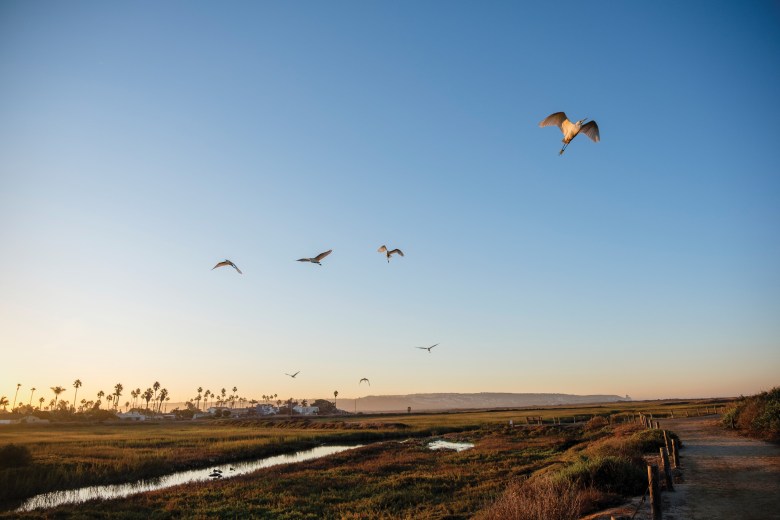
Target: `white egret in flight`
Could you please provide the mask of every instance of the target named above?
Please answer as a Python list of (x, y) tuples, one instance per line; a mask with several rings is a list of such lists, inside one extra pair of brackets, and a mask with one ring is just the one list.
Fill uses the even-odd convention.
[(377, 251), (378, 252), (385, 252), (386, 254), (388, 264), (392, 255), (398, 253), (402, 258), (405, 254), (399, 249), (388, 250), (386, 246), (382, 245)]
[(313, 258), (302, 258), (297, 260), (297, 261), (302, 262), (309, 262), (317, 264), (321, 266), (321, 265), (320, 261), (330, 254), (333, 250), (328, 250), (328, 251), (321, 253), (315, 257)]
[(562, 155), (569, 143), (581, 132), (590, 138), (594, 142), (600, 142), (599, 128), (594, 120), (587, 123), (583, 124), (588, 118), (583, 119), (573, 123), (569, 120), (564, 112), (558, 112), (550, 115), (539, 123), (539, 127), (556, 126), (562, 131), (564, 137), (562, 141), (564, 144), (558, 155)]
[(225, 259), (225, 260), (220, 262), (215, 265), (212, 269), (213, 270), (219, 267), (227, 266), (231, 266), (232, 267), (240, 274), (242, 274), (242, 272), (232, 261)]

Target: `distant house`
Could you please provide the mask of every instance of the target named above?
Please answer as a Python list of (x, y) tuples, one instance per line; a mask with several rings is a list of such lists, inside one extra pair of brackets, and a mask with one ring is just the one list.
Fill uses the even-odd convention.
[(48, 424), (50, 421), (47, 419), (42, 419), (36, 416), (30, 415), (22, 418), (20, 422), (22, 423), (31, 424)]
[(124, 421), (144, 421), (148, 418), (146, 416), (136, 411), (124, 413), (120, 412), (116, 413), (117, 418)]
[(304, 407), (299, 405), (293, 407), (293, 410), (297, 413), (301, 415), (317, 415), (319, 412), (319, 407), (315, 406), (308, 406)]
[(4, 425), (17, 424), (21, 421), (13, 419), (12, 419), (0, 419), (0, 425)]

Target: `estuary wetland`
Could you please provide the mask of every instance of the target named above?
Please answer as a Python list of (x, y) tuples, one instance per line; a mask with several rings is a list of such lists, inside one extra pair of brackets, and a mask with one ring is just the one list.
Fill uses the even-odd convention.
[[(33, 456), (28, 464), (0, 470), (1, 518), (204, 518), (208, 517), (321, 518), (500, 518), (521, 493), (516, 491), (534, 486), (570, 501), (572, 510), (581, 515), (643, 493), (645, 485), (644, 457), (656, 454), (663, 441), (661, 430), (647, 430), (635, 420), (639, 412), (660, 417), (699, 413), (708, 405), (712, 411), (724, 402), (669, 402), (612, 403), (602, 406), (416, 414), (393, 414), (284, 419), (213, 420), (173, 422), (13, 425), (0, 428), (0, 445), (24, 446)], [(57, 502), (22, 505), (33, 496), (56, 491), (161, 480), (180, 472), (195, 472), (199, 477), (177, 485), (107, 500), (96, 499), (47, 507)], [(279, 459), (279, 464), (245, 470), (250, 462), (314, 449), (326, 449), (324, 456), (301, 461)], [(226, 478), (204, 478), (217, 467)], [(536, 501), (545, 495), (537, 490)]]

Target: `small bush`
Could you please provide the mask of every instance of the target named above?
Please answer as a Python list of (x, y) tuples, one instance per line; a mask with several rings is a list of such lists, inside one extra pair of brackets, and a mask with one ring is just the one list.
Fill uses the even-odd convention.
[(590, 431), (599, 430), (605, 427), (609, 426), (609, 421), (605, 418), (601, 416), (595, 416), (586, 423), (585, 428), (586, 431)]
[(0, 469), (29, 466), (32, 462), (32, 456), (29, 449), (26, 446), (10, 444), (0, 447)]
[(570, 481), (557, 481), (547, 478), (541, 478), (512, 484), (496, 502), (475, 517), (479, 520), (575, 520), (579, 518), (583, 509), (583, 491)]
[(643, 467), (629, 458), (618, 456), (601, 456), (587, 457), (583, 456), (579, 461), (561, 470), (554, 479), (560, 482), (570, 482), (580, 488), (592, 487), (600, 491), (628, 496), (642, 493), (646, 486), (646, 475)]

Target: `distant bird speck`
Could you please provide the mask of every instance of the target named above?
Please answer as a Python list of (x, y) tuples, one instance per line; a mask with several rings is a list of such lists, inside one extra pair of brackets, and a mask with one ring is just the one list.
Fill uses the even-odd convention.
[(382, 245), (377, 251), (378, 252), (385, 252), (386, 254), (388, 264), (392, 255), (398, 253), (402, 258), (405, 254), (399, 249), (388, 250), (386, 246)]
[(418, 349), (426, 350), (430, 353), (431, 353), (431, 349), (437, 346), (438, 344), (438, 343), (428, 347), (415, 347)]
[(332, 251), (333, 250), (328, 250), (328, 251), (321, 253), (315, 257), (313, 258), (302, 258), (297, 260), (297, 261), (302, 262), (309, 262), (320, 265), (321, 267), (321, 260), (328, 256)]
[(562, 131), (564, 137), (562, 141), (564, 144), (558, 155), (562, 155), (570, 142), (581, 132), (590, 138), (594, 142), (600, 142), (599, 128), (594, 120), (587, 123), (583, 124), (588, 118), (583, 119), (573, 123), (569, 120), (564, 112), (558, 112), (552, 114), (539, 123), (539, 127), (556, 126)]
[(228, 266), (230, 266), (234, 268), (239, 274), (243, 274), (241, 270), (231, 261), (226, 259), (226, 260), (220, 262), (215, 265), (212, 269), (213, 270), (219, 267)]
[(299, 371), (298, 371), (293, 374), (284, 373), (287, 375), (292, 378), (294, 378), (301, 372)]
[(368, 378), (362, 378), (361, 380), (360, 378), (359, 385), (364, 381), (368, 383), (370, 387), (370, 380), (369, 382)]

